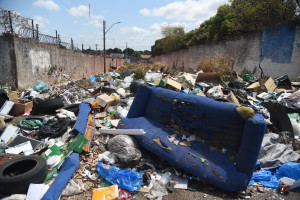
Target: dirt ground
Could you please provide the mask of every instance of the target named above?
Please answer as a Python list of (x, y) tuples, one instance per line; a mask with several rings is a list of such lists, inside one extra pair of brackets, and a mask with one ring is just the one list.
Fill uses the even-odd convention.
[[(182, 200), (196, 200), (205, 199), (209, 200), (232, 199), (243, 199), (237, 193), (233, 193), (225, 192), (221, 190), (214, 187), (210, 187), (204, 186), (202, 188), (200, 184), (196, 191), (177, 189), (172, 193), (170, 193), (166, 196), (163, 197), (163, 200), (175, 200), (173, 199)], [(257, 200), (270, 200), (268, 199), (277, 200), (300, 200), (300, 189), (295, 189), (297, 190), (290, 191), (288, 195), (284, 195), (277, 193), (277, 192), (267, 188), (264, 193), (257, 192), (255, 186), (249, 186), (247, 190), (251, 194), (250, 199)], [(60, 199), (67, 200), (79, 200), (83, 199), (90, 200), (92, 199), (92, 191), (87, 191), (79, 195), (76, 195), (68, 197), (63, 197)], [(147, 194), (140, 192), (136, 194), (133, 194), (130, 199), (143, 200), (147, 200), (147, 198), (143, 195)]]

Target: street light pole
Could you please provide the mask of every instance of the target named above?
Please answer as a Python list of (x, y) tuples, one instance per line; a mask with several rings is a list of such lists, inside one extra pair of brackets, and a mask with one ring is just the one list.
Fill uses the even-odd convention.
[(106, 49), (105, 44), (106, 40), (105, 37), (107, 32), (116, 24), (118, 24), (122, 22), (117, 22), (111, 25), (109, 29), (107, 31), (106, 28), (106, 22), (107, 21), (103, 20), (103, 39), (104, 55), (104, 73), (106, 73)]

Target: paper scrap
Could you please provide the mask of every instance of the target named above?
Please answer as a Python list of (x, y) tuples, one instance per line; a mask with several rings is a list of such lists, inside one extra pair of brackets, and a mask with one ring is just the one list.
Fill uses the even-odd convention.
[(30, 184), (29, 188), (27, 193), (26, 200), (40, 200), (47, 191), (49, 188), (49, 186), (44, 184)]

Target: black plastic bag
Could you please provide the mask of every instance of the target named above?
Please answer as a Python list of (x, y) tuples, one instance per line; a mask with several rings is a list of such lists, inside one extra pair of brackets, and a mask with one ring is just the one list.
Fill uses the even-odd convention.
[(55, 138), (59, 137), (64, 134), (67, 130), (68, 126), (70, 126), (72, 122), (72, 120), (71, 119), (67, 117), (68, 118), (63, 118), (56, 120), (57, 119), (52, 119), (48, 120), (46, 124), (41, 128), (37, 135), (39, 140), (40, 139), (47, 138), (47, 137), (51, 138)]
[(300, 115), (300, 102), (298, 103), (299, 102), (294, 99), (290, 98), (285, 98), (283, 99), (278, 103), (281, 104), (283, 106), (284, 110), (288, 113), (299, 113)]

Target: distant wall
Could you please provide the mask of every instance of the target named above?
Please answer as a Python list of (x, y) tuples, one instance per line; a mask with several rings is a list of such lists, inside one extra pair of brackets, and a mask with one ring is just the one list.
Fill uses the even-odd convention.
[[(42, 80), (49, 84), (53, 84), (57, 79), (57, 74), (65, 74), (72, 80), (78, 80), (91, 75), (99, 74), (104, 72), (104, 63), (103, 57), (99, 56), (85, 54), (71, 50), (58, 48), (58, 46), (56, 45), (40, 43), (33, 39), (13, 37), (13, 39), (9, 42), (3, 40), (3, 37), (0, 37), (0, 50), (1, 60), (5, 61), (0, 63), (0, 69), (8, 69), (7, 73), (0, 75), (1, 80), (10, 79), (16, 79), (16, 85), (20, 88), (26, 88), (35, 85), (37, 80)], [(123, 59), (116, 59), (106, 58), (106, 62), (107, 72), (110, 66), (119, 66), (123, 64)], [(8, 49), (11, 53), (12, 55), (8, 54)], [(13, 53), (16, 57), (13, 59)]]
[[(266, 28), (260, 33), (245, 35), (232, 40), (222, 41), (214, 45), (205, 45), (195, 46), (188, 49), (159, 56), (152, 58), (152, 62), (160, 62), (164, 64), (178, 68), (183, 66), (186, 70), (189, 68), (196, 69), (200, 62), (206, 55), (211, 57), (217, 54), (228, 57), (233, 57), (236, 59), (235, 70), (240, 73), (245, 68), (251, 71), (260, 64), (264, 72), (264, 74), (272, 77), (276, 77), (287, 74), (292, 79), (297, 79), (300, 74), (300, 29), (299, 24), (288, 24), (281, 26)], [(260, 76), (260, 70), (257, 69), (255, 76)]]

